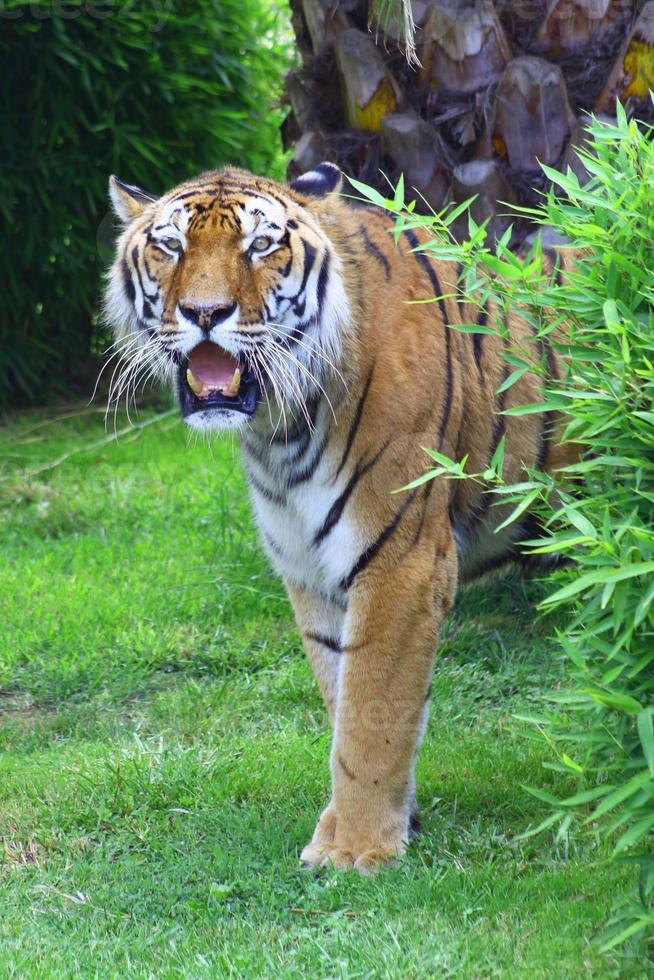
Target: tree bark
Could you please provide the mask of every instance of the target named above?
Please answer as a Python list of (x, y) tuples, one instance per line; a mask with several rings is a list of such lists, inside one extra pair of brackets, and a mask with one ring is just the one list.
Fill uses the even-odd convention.
[(420, 51), (423, 67), (420, 77), (420, 83), (424, 88), (431, 89), (441, 86), (447, 90), (462, 93), (474, 92), (490, 84), (498, 78), (511, 56), (511, 49), (493, 3), (488, 0), (463, 5), (455, 0), (437, 0), (425, 25)]
[[(540, 164), (566, 168), (569, 164), (583, 181), (589, 177), (574, 148), (584, 140), (583, 110), (614, 114), (616, 97), (640, 119), (651, 115), (650, 86), (654, 85), (654, 0), (465, 0), (414, 0), (414, 19), (423, 26), (416, 37), (421, 68), (412, 68), (399, 50), (403, 27), (399, 18), (391, 19), (386, 40), (369, 29), (370, 0), (290, 0), (302, 66), (289, 72), (286, 98), (291, 110), (283, 126), (284, 145), (296, 147), (288, 172), (294, 176), (312, 167), (323, 157), (336, 162), (345, 172), (388, 193), (387, 176), (395, 183), (403, 172), (407, 194), (413, 187), (418, 209), (439, 209), (445, 201), (479, 194), (474, 213), (479, 220), (489, 215), (494, 235), (506, 228), (504, 200), (532, 206), (548, 183)], [(515, 239), (526, 232), (526, 223), (516, 222)]]
[(355, 28), (339, 33), (334, 45), (335, 57), (344, 101), (347, 124), (354, 128), (379, 132), (383, 117), (397, 110), (402, 101), (402, 93), (371, 38)]
[(630, 33), (595, 106), (597, 112), (614, 113), (616, 100), (625, 103), (630, 110), (637, 113), (640, 118), (651, 118), (652, 108), (650, 92), (654, 85), (654, 2), (647, 2)]
[(404, 173), (406, 187), (418, 192), (417, 206), (419, 211), (428, 211), (430, 207), (436, 209), (440, 208), (444, 202), (449, 183), (448, 170), (448, 156), (442, 142), (433, 127), (412, 113), (388, 114), (382, 121), (380, 131), (381, 152), (391, 163), (389, 177), (395, 181)]
[(539, 169), (539, 162), (552, 166), (558, 163), (567, 144), (575, 122), (575, 115), (570, 104), (563, 74), (557, 66), (532, 56), (525, 56), (513, 60), (505, 70), (498, 85), (488, 125), (482, 141), (482, 155), (505, 161), (510, 169), (520, 172)]

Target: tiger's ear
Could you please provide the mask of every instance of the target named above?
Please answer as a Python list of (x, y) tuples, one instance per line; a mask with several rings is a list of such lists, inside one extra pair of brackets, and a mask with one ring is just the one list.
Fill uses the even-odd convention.
[(328, 162), (323, 162), (313, 169), (301, 175), (290, 182), (290, 188), (303, 194), (319, 197), (323, 197), (333, 193), (340, 192), (343, 180), (343, 175), (337, 166)]
[(114, 212), (121, 221), (126, 223), (141, 214), (146, 207), (157, 198), (138, 187), (125, 183), (112, 174), (109, 180), (109, 194)]

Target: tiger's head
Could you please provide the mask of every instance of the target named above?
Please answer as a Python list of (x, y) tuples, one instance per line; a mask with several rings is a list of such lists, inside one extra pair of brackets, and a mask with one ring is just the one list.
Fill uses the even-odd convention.
[(242, 427), (256, 415), (264, 402), (273, 425), (289, 408), (294, 415), (340, 361), (349, 308), (341, 261), (325, 229), (334, 223), (342, 175), (334, 165), (325, 163), (286, 186), (233, 168), (205, 173), (159, 198), (111, 176), (109, 189), (113, 208), (123, 227), (108, 278), (105, 299), (106, 318), (115, 332), (117, 353), (122, 359), (113, 397), (135, 390), (137, 382), (153, 376), (174, 381), (183, 416), (188, 425), (200, 431)]

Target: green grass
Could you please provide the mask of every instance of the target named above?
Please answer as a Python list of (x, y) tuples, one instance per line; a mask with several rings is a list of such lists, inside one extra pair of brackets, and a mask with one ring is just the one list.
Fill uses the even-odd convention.
[[(254, 531), (234, 442), (190, 443), (175, 414), (105, 445), (101, 415), (78, 413), (57, 423), (33, 413), (12, 418), (0, 436), (0, 977), (509, 977), (646, 976), (651, 966), (637, 950), (602, 955), (593, 940), (632, 874), (606, 863), (607, 851), (592, 839), (517, 838), (549, 814), (546, 806), (520, 789), (526, 783), (564, 792), (563, 777), (543, 768), (543, 746), (516, 733), (513, 713), (527, 710), (560, 679), (552, 626), (534, 619), (538, 586), (511, 579), (472, 589), (461, 597), (450, 619), (435, 674), (432, 718), (418, 768), (424, 830), (399, 868), (368, 881), (350, 873), (299, 871), (298, 856), (327, 797), (329, 741), (323, 707), (303, 655), (282, 585), (272, 576)], [(42, 468), (66, 453), (73, 454), (52, 469)]]

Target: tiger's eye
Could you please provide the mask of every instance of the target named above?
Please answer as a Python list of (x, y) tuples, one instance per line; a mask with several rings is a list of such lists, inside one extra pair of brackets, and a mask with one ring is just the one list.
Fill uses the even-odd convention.
[(182, 244), (180, 240), (173, 238), (167, 238), (162, 240), (162, 243), (167, 249), (176, 253), (181, 253), (182, 249)]
[(271, 243), (271, 239), (266, 236), (257, 236), (253, 241), (251, 246), (253, 250), (258, 251), (264, 251), (269, 247)]

